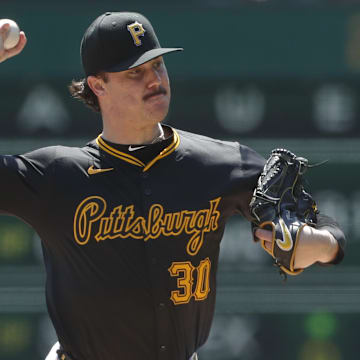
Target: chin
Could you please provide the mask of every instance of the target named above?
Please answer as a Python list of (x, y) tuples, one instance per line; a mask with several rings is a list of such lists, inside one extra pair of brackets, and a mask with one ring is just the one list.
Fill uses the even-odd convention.
[(156, 112), (150, 112), (152, 113), (148, 114), (148, 118), (151, 122), (155, 124), (158, 123), (163, 122), (166, 117), (168, 113), (168, 111), (158, 112), (158, 111)]
[(160, 102), (162, 103), (153, 104), (147, 113), (148, 113), (148, 117), (153, 119), (155, 123), (156, 122), (162, 122), (167, 115), (169, 110), (169, 103), (167, 102), (168, 103)]

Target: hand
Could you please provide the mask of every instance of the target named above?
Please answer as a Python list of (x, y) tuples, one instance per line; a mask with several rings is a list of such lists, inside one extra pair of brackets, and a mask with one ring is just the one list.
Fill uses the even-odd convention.
[(9, 50), (4, 49), (2, 45), (5, 39), (5, 35), (8, 30), (9, 26), (9, 24), (4, 24), (0, 29), (0, 35), (2, 38), (2, 42), (0, 39), (0, 63), (12, 57), (17, 55), (22, 51), (26, 44), (27, 40), (25, 33), (21, 30), (20, 35), (19, 43), (14, 48), (8, 49)]
[[(339, 249), (338, 243), (331, 233), (326, 230), (316, 229), (309, 226), (304, 226), (299, 236), (297, 247), (295, 255), (294, 266), (295, 269), (303, 269), (310, 266), (316, 262), (327, 263), (332, 261), (336, 256)], [(272, 242), (272, 232), (264, 229), (257, 229), (255, 232), (255, 236), (261, 240), (265, 240), (265, 247), (270, 250)]]

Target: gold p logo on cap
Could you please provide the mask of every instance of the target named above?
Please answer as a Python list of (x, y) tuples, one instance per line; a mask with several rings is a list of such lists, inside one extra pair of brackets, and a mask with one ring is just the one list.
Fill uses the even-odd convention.
[(143, 27), (143, 25), (139, 23), (137, 21), (127, 26), (127, 28), (131, 35), (133, 39), (135, 45), (138, 46), (142, 45), (142, 43), (140, 39), (139, 38), (140, 36), (144, 36), (145, 31), (146, 31)]

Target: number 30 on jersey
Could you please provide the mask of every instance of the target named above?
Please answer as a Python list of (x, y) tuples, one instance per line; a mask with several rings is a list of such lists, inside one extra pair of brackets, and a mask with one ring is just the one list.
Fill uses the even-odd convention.
[(183, 262), (173, 262), (168, 271), (172, 277), (177, 277), (177, 290), (172, 291), (170, 298), (175, 305), (187, 304), (193, 296), (196, 301), (201, 301), (206, 299), (210, 290), (210, 277), (211, 263), (209, 258), (206, 259), (201, 261), (198, 267), (194, 267), (191, 262), (187, 261)]

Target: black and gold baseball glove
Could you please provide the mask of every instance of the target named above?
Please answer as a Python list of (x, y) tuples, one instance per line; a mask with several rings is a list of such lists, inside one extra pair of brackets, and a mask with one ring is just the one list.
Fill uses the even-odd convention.
[(317, 209), (316, 204), (311, 195), (305, 191), (304, 184), (304, 174), (309, 167), (307, 159), (300, 157), (285, 149), (274, 149), (266, 163), (260, 176), (250, 204), (250, 210), (253, 218), (252, 222), (253, 232), (258, 228), (264, 228), (272, 231), (272, 244), (269, 250), (265, 245), (265, 241), (261, 241), (261, 245), (275, 260), (275, 264), (279, 266), (281, 272), (292, 275), (296, 275), (302, 272), (303, 269), (294, 270), (294, 261), (299, 235), (305, 225), (315, 226), (317, 219)]

